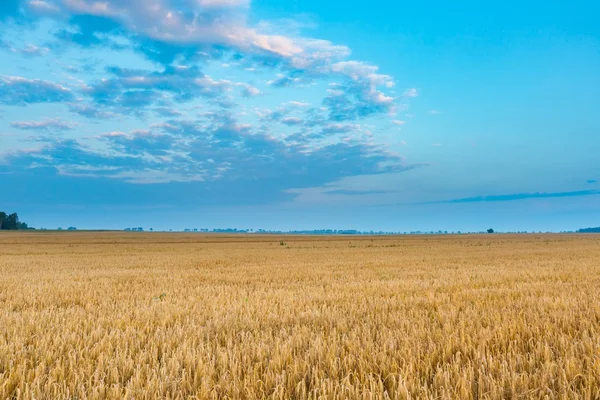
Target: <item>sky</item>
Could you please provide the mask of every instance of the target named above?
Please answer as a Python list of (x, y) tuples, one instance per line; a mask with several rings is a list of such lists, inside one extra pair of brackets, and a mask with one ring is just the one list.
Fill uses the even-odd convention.
[(201, 0), (2, 0), (0, 7), (0, 210), (19, 213), (21, 219), (36, 227), (183, 229), (187, 228), (290, 229), (347, 229), (395, 231), (481, 231), (492, 227), (498, 231), (560, 231), (600, 225), (600, 23), (600, 3), (593, 1), (432, 1)]

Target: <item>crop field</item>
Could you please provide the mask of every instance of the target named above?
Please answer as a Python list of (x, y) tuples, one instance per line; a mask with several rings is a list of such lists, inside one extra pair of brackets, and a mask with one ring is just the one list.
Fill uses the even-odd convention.
[(279, 236), (93, 232), (1, 232), (0, 241), (0, 399), (260, 399), (507, 399), (600, 399), (600, 235), (511, 235), (359, 237)]

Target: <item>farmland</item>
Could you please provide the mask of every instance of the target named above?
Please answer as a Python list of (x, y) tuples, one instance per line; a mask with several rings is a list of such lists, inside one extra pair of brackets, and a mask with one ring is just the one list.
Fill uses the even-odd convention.
[(332, 237), (91, 232), (1, 232), (0, 241), (0, 398), (38, 399), (271, 398), (434, 399), (481, 398), (600, 398), (600, 235), (347, 236)]

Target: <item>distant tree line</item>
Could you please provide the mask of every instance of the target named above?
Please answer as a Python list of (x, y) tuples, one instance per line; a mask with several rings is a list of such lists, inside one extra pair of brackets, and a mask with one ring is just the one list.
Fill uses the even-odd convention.
[(18, 217), (17, 213), (8, 214), (4, 212), (0, 211), (0, 230), (13, 230), (30, 229), (27, 224), (27, 223), (19, 221), (19, 217)]
[(590, 228), (580, 229), (576, 232), (581, 233), (600, 233), (600, 227), (595, 227), (597, 228)]

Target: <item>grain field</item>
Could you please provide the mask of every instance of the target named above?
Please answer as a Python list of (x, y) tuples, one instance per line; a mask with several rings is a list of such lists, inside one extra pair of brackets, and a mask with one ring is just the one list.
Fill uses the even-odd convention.
[(600, 399), (600, 235), (487, 235), (459, 236), (337, 237), (71, 232), (0, 233), (0, 399), (497, 399)]

